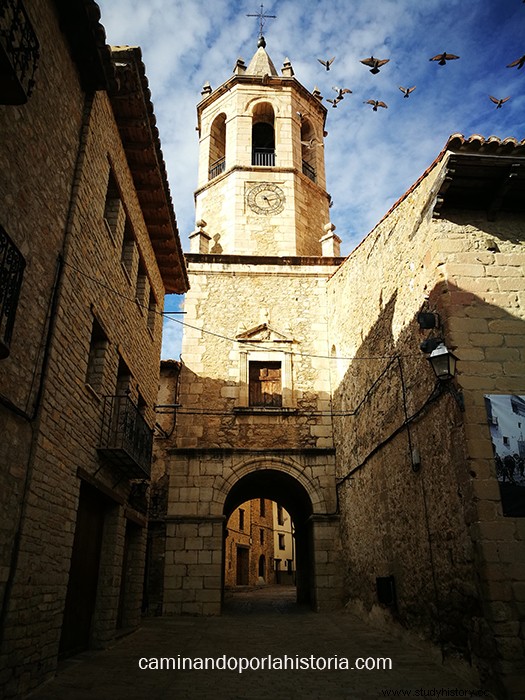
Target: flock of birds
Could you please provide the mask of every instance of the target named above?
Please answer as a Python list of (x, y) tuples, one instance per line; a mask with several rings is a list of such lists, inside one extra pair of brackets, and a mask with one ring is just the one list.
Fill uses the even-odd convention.
[[(381, 59), (377, 58), (373, 56), (360, 60), (361, 63), (369, 67), (372, 74), (378, 74), (381, 67), (388, 63), (390, 59)], [(337, 96), (333, 99), (328, 98), (327, 101), (331, 103), (334, 109), (344, 99), (344, 95), (352, 93), (351, 89), (333, 86), (333, 90), (337, 91)], [(447, 61), (456, 60), (461, 57), (451, 53), (444, 52), (428, 59), (436, 62), (442, 66), (446, 65)], [(380, 100), (369, 99), (363, 102), (372, 106), (373, 111), (378, 111), (379, 107), (384, 108), (388, 108), (387, 104)], [(520, 57), (506, 66), (512, 68), (516, 67), (520, 70), (525, 64), (525, 54)], [(499, 98), (489, 95), (490, 100), (496, 105), (496, 109), (501, 108), (503, 104), (509, 100), (510, 96), (503, 98)], [(415, 90), (416, 86), (408, 87), (398, 86), (405, 98), (409, 97), (411, 93)], [(323, 65), (328, 72), (336, 56), (329, 59), (316, 59)]]

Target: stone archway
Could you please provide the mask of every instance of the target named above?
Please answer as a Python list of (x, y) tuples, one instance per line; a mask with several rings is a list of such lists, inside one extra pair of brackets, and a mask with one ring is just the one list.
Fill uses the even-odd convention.
[(245, 502), (257, 498), (264, 498), (278, 503), (283, 506), (290, 515), (294, 523), (295, 529), (295, 541), (297, 564), (297, 602), (310, 605), (316, 608), (315, 569), (314, 565), (313, 508), (311, 499), (305, 487), (295, 478), (289, 474), (274, 468), (259, 469), (249, 472), (236, 481), (229, 491), (224, 504), (224, 513), (225, 523), (236, 508)]
[(166, 525), (166, 550), (164, 575), (163, 612), (167, 614), (193, 614), (216, 615), (221, 613), (224, 584), (225, 529), (228, 515), (246, 500), (263, 497), (279, 503), (288, 511), (295, 524), (297, 575), (297, 601), (309, 604), (317, 610), (334, 609), (342, 604), (342, 577), (339, 540), (339, 522), (334, 473), (334, 457), (332, 449), (273, 450), (261, 451), (220, 448), (207, 449), (189, 448), (177, 451), (177, 457), (170, 480), (170, 494)]

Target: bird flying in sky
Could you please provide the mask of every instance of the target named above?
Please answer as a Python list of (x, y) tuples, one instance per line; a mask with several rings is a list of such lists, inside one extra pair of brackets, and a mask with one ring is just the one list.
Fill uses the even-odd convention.
[(352, 92), (350, 89), (333, 86), (333, 88), (332, 89), (338, 93), (337, 99), (341, 101), (344, 97), (344, 94), (351, 94)]
[(518, 59), (507, 65), (507, 67), (513, 67), (517, 66), (518, 69), (521, 69), (525, 63), (525, 54)]
[(338, 102), (340, 102), (342, 98), (337, 98), (333, 99), (327, 98), (327, 101), (331, 103), (333, 108), (337, 107)]
[(372, 67), (370, 71), (372, 74), (378, 74), (380, 67), (388, 63), (390, 59), (378, 59), (372, 56), (365, 59), (360, 60), (361, 63), (365, 65)]
[(373, 106), (373, 111), (377, 111), (378, 107), (387, 108), (388, 108), (387, 104), (386, 104), (382, 101), (378, 101), (370, 99), (364, 102), (365, 104), (369, 104)]
[(327, 71), (330, 70), (330, 67), (333, 62), (335, 58), (335, 56), (330, 59), (326, 60), (327, 61), (320, 59), (316, 59), (323, 65), (324, 65)]
[(415, 91), (416, 86), (415, 86), (408, 88), (400, 86), (399, 85), (399, 89), (404, 93), (404, 97), (407, 98), (408, 98), (410, 94), (414, 89)]
[(440, 65), (445, 65), (448, 60), (450, 60), (459, 59), (460, 57), (456, 55), (443, 52), (445, 53), (439, 54), (429, 59), (431, 61), (437, 61), (439, 66)]
[(494, 103), (496, 104), (496, 109), (501, 108), (502, 104), (509, 100), (510, 96), (504, 97), (506, 98), (499, 99), (491, 95), (489, 95), (490, 100)]

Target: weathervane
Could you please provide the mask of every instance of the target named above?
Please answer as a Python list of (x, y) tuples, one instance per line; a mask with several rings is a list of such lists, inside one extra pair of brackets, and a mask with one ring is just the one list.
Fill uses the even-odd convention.
[(263, 32), (264, 20), (271, 18), (276, 18), (276, 15), (264, 15), (264, 7), (262, 3), (260, 7), (260, 12), (255, 14), (248, 14), (245, 16), (252, 17), (259, 17), (259, 38), (263, 38)]

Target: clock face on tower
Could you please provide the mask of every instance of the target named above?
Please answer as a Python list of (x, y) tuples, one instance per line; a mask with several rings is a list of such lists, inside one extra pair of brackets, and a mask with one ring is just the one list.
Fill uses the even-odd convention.
[(283, 190), (278, 186), (272, 183), (266, 182), (251, 186), (247, 191), (246, 200), (248, 205), (253, 212), (260, 215), (276, 215), (283, 211), (285, 204), (285, 196)]

